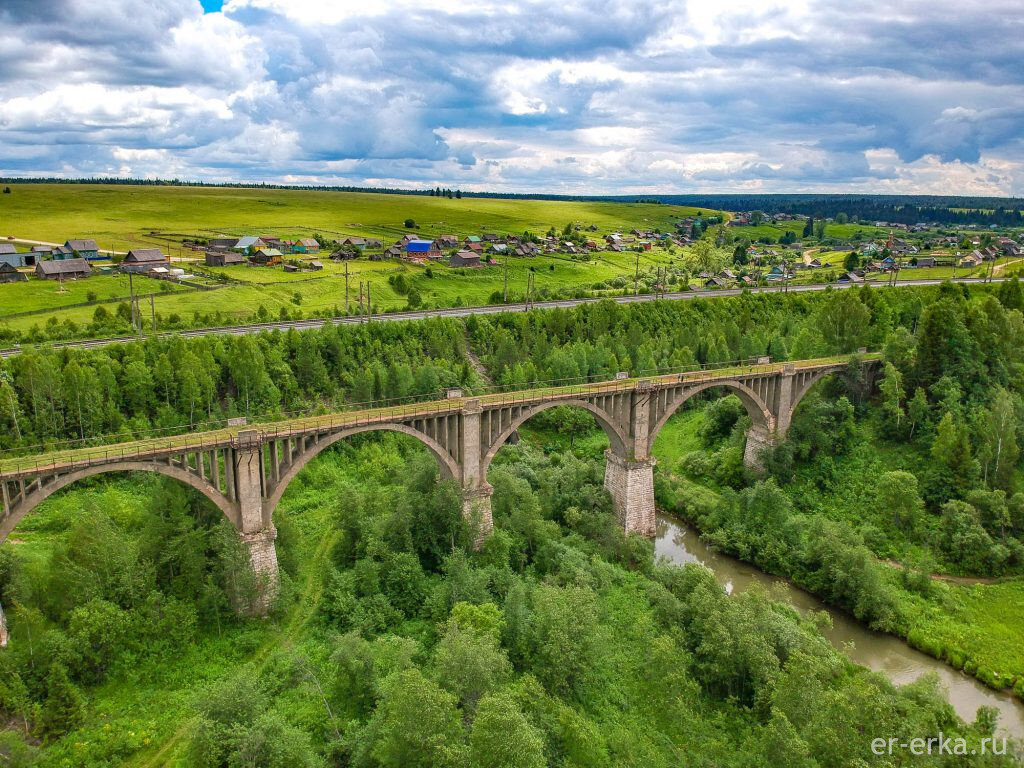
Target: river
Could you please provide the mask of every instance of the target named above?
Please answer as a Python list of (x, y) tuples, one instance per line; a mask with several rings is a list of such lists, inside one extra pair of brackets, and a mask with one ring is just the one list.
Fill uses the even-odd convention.
[(655, 553), (675, 563), (699, 563), (709, 568), (729, 594), (741, 592), (756, 584), (771, 590), (772, 595), (788, 601), (800, 612), (825, 611), (831, 615), (832, 627), (824, 633), (831, 643), (854, 662), (886, 675), (896, 686), (912, 682), (926, 672), (935, 672), (946, 689), (950, 702), (961, 717), (972, 722), (979, 707), (988, 706), (998, 709), (1000, 730), (1017, 739), (1024, 739), (1024, 704), (1010, 694), (991, 690), (975, 679), (913, 648), (894, 636), (873, 631), (842, 612), (829, 607), (816, 598), (783, 580), (764, 573), (746, 563), (715, 551), (702, 542), (694, 528), (671, 516), (659, 512)]

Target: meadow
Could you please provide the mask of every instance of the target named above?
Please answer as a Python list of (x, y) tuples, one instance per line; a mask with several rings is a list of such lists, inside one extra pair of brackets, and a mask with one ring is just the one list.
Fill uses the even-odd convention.
[(124, 251), (133, 247), (179, 242), (184, 237), (204, 238), (245, 234), (307, 237), (317, 233), (336, 240), (349, 235), (374, 236), (390, 242), (405, 234), (404, 219), (414, 219), (417, 233), (427, 237), (448, 233), (464, 236), (477, 233), (520, 234), (527, 229), (541, 235), (553, 225), (559, 229), (571, 222), (596, 225), (601, 232), (636, 229), (671, 229), (676, 219), (696, 214), (697, 208), (651, 204), (474, 198), (450, 199), (439, 197), (303, 190), (142, 186), (17, 184), (0, 201), (0, 236), (61, 243), (73, 237), (94, 237), (102, 248)]

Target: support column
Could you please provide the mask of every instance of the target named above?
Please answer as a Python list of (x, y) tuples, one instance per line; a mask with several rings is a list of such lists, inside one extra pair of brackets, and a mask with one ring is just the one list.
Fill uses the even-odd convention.
[(252, 604), (243, 607), (244, 611), (257, 615), (265, 615), (277, 591), (279, 584), (278, 566), (275, 547), (276, 531), (263, 504), (261, 440), (255, 429), (238, 433), (237, 446), (233, 453), (233, 470), (239, 513), (237, 524), (241, 538), (249, 552), (250, 561), (256, 580), (256, 592)]
[(481, 407), (478, 400), (470, 399), (464, 405), (462, 411), (460, 441), (460, 450), (462, 475), (461, 479), (463, 503), (463, 514), (473, 527), (475, 547), (479, 548), (493, 529), (493, 521), (491, 507), (491, 497), (494, 489), (487, 483), (482, 466)]
[(778, 395), (776, 402), (777, 411), (774, 415), (776, 420), (775, 429), (777, 437), (782, 438), (787, 434), (792, 418), (794, 408), (795, 366), (791, 363), (783, 366), (783, 370), (777, 379)]
[(747, 433), (743, 461), (746, 467), (757, 472), (763, 470), (763, 455), (764, 451), (771, 448), (774, 444), (773, 436), (766, 427), (758, 424), (752, 424)]
[(606, 466), (604, 486), (611, 496), (617, 516), (626, 533), (633, 533), (652, 538), (656, 535), (656, 512), (653, 479), (653, 468), (656, 462), (654, 458), (630, 459), (619, 457), (610, 450), (605, 450)]

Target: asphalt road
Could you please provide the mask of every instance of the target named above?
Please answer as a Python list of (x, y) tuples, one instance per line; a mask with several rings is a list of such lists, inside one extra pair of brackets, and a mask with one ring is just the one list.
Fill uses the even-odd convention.
[[(162, 332), (158, 336), (176, 335), (187, 338), (216, 334), (239, 335), (274, 330), (299, 330), (318, 329), (328, 324), (339, 325), (369, 322), (386, 322), (424, 319), (430, 317), (466, 317), (472, 315), (485, 315), (536, 309), (567, 308), (608, 299), (620, 304), (626, 304), (657, 300), (688, 300), (740, 295), (746, 290), (752, 293), (807, 292), (821, 291), (827, 288), (842, 289), (851, 284), (791, 284), (787, 286), (777, 285), (745, 289), (740, 288), (705, 290), (669, 293), (658, 296), (654, 294), (559, 300), (525, 303), (438, 309), (358, 316), (286, 321), (202, 329)], [(139, 335), (97, 339), (48, 343), (40, 346), (51, 348), (75, 348), (86, 349), (139, 340)], [(899, 287), (938, 285), (946, 281), (941, 279), (909, 279), (898, 282)], [(0, 350), (0, 357), (9, 357), (22, 352), (21, 346)], [(970, 284), (986, 283), (985, 278), (960, 278), (954, 282)], [(880, 289), (889, 287), (885, 284), (868, 282), (869, 286)], [(1004, 278), (996, 278), (989, 282), (1001, 282)]]

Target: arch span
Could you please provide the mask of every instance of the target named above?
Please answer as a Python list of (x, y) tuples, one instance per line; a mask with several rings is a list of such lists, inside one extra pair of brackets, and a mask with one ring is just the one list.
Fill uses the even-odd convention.
[(498, 451), (512, 434), (527, 421), (541, 412), (556, 407), (576, 407), (581, 408), (591, 413), (608, 437), (613, 453), (620, 456), (625, 456), (628, 439), (619, 426), (617, 426), (607, 413), (594, 404), (584, 400), (571, 399), (553, 401), (539, 404), (528, 410), (515, 419), (495, 440), (488, 448), (481, 465), (481, 477), (485, 478), (491, 462)]
[(743, 404), (755, 427), (761, 427), (769, 433), (775, 428), (775, 419), (767, 405), (751, 388), (738, 381), (714, 381), (702, 383), (691, 388), (684, 389), (682, 393), (673, 401), (669, 405), (649, 433), (647, 450), (649, 454), (660, 431), (671, 416), (687, 401), (696, 395), (708, 389), (715, 388), (729, 389), (732, 393), (737, 395)]
[(457, 462), (440, 443), (425, 434), (405, 425), (399, 424), (372, 424), (354, 427), (332, 434), (304, 452), (289, 465), (267, 496), (265, 517), (269, 519), (291, 481), (310, 461), (331, 445), (353, 435), (373, 431), (391, 431), (409, 435), (426, 446), (438, 462), (442, 477), (460, 479), (461, 470)]
[(0, 524), (0, 543), (6, 540), (17, 524), (47, 498), (71, 484), (85, 478), (107, 473), (140, 471), (159, 474), (173, 478), (199, 491), (215, 505), (237, 529), (239, 525), (237, 507), (210, 483), (183, 468), (156, 461), (123, 461), (114, 463), (83, 468), (58, 477), (53, 481), (26, 495)]

